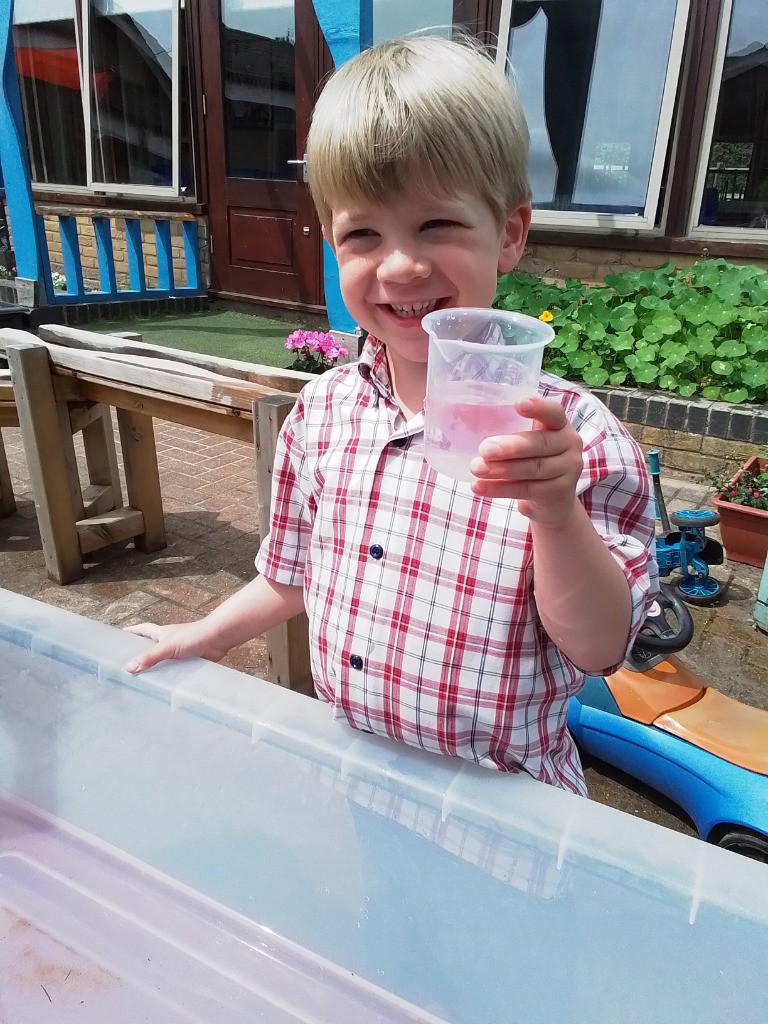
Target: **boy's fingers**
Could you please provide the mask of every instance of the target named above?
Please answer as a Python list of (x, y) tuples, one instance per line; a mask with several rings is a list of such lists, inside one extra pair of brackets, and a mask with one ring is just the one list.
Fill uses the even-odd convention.
[(160, 638), (160, 627), (154, 623), (142, 623), (125, 627), (125, 631), (154, 640), (158, 642)]
[(516, 404), (515, 408), (518, 413), (526, 418), (535, 420), (534, 429), (559, 430), (566, 426), (567, 418), (563, 406), (557, 401), (536, 396), (522, 400)]

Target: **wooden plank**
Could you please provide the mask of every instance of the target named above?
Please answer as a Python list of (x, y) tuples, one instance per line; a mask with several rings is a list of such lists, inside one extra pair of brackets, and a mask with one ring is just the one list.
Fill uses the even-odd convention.
[(141, 511), (129, 507), (125, 507), (102, 515), (78, 521), (76, 525), (80, 548), (83, 555), (115, 543), (119, 543), (142, 535), (144, 531), (144, 520)]
[(173, 257), (171, 237), (171, 228), (168, 220), (155, 218), (154, 227), (158, 281), (158, 290), (169, 291), (174, 288)]
[(18, 415), (15, 402), (0, 402), (0, 428), (5, 427), (18, 427), (19, 423), (18, 419)]
[[(308, 695), (315, 694), (311, 675), (307, 616), (303, 613), (265, 633), (269, 667), (268, 674), (270, 681)], [(279, 431), (295, 400), (294, 396), (277, 395), (267, 397), (255, 402), (253, 412), (255, 456), (259, 510), (260, 535), (262, 539), (266, 535), (270, 518), (271, 489), (275, 450)]]
[(68, 408), (71, 431), (74, 435), (84, 429), (91, 423), (100, 419), (103, 414), (103, 408), (101, 404), (88, 401), (80, 401), (70, 400), (68, 403)]
[(120, 436), (127, 494), (129, 505), (143, 512), (143, 530), (135, 539), (135, 545), (138, 550), (149, 552), (164, 548), (167, 544), (152, 417), (118, 408), (117, 415)]
[(115, 297), (118, 291), (117, 287), (110, 218), (102, 216), (95, 216), (91, 213), (96, 243), (100, 283), (101, 291)]
[[(168, 359), (188, 365), (195, 366), (232, 378), (250, 381), (281, 392), (297, 393), (310, 381), (315, 378), (312, 374), (222, 358), (143, 343), (139, 345), (119, 340), (119, 335), (106, 335), (61, 325), (41, 325), (38, 331), (40, 339), (63, 346), (101, 352), (112, 351), (126, 354)], [(13, 335), (26, 333), (10, 329), (0, 330), (0, 350), (5, 336), (13, 330)], [(32, 335), (29, 340), (37, 340)]]
[(67, 287), (67, 294), (72, 295), (83, 296), (85, 292), (76, 219), (72, 216), (59, 215), (59, 232), (61, 241), (63, 266)]
[[(47, 349), (43, 345), (20, 342), (7, 350), (14, 386), (24, 447), (37, 513), (46, 568), (51, 579), (62, 584), (79, 578), (84, 570), (71, 499), (57, 405), (53, 390)], [(71, 435), (67, 432), (71, 444)]]
[(67, 370), (85, 374), (92, 378), (107, 380), (111, 383), (139, 387), (168, 396), (211, 403), (250, 412), (254, 398), (275, 393), (273, 389), (258, 384), (221, 376), (203, 369), (169, 361), (143, 358), (125, 354), (84, 352), (46, 343), (55, 371)]
[(186, 286), (195, 291), (202, 291), (202, 280), (201, 276), (198, 233), (198, 225), (196, 220), (182, 221), (182, 228), (186, 281)]
[(116, 500), (111, 487), (100, 485), (89, 485), (82, 491), (85, 518), (91, 518), (115, 510), (115, 506), (121, 503), (121, 496)]
[(75, 522), (85, 516), (82, 495), (82, 486), (70, 422), (68, 408), (66, 403), (57, 401), (56, 410), (59, 427), (60, 444), (64, 462), (70, 496), (70, 503)]
[(122, 506), (122, 496), (114, 437), (114, 431), (110, 408), (102, 404), (100, 416), (83, 428), (82, 433), (89, 479), (89, 484), (107, 487), (111, 490), (114, 504), (109, 508)]
[(15, 512), (17, 507), (15, 501), (10, 473), (7, 461), (6, 452), (1, 431), (0, 433), (0, 517), (5, 517)]
[(139, 293), (145, 298), (147, 294), (141, 227), (140, 221), (135, 218), (126, 218), (124, 222), (125, 228), (125, 242), (129, 274), (130, 290)]
[(86, 398), (94, 402), (102, 402), (115, 408), (143, 413), (154, 418), (166, 420), (242, 441), (251, 445), (253, 439), (253, 431), (250, 414), (243, 411), (209, 404), (163, 397), (136, 387), (129, 389), (119, 385), (111, 385), (101, 380), (92, 380), (78, 375), (66, 375), (62, 371), (54, 380), (54, 390), (58, 399), (65, 400)]

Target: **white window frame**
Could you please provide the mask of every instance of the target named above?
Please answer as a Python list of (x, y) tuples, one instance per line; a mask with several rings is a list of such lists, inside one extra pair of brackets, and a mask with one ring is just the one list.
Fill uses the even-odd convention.
[(768, 230), (764, 228), (756, 228), (729, 226), (703, 225), (698, 224), (705, 185), (717, 111), (718, 106), (734, 0), (723, 0), (717, 37), (716, 48), (708, 90), (707, 105), (698, 158), (697, 169), (692, 192), (692, 201), (688, 226), (688, 235), (699, 238), (724, 239), (749, 242), (754, 241), (765, 243), (768, 239)]
[[(677, 0), (668, 61), (644, 209), (641, 215), (623, 215), (610, 213), (572, 212), (564, 210), (533, 210), (532, 223), (533, 227), (588, 229), (603, 231), (620, 229), (640, 233), (650, 233), (656, 230), (655, 221), (667, 150), (670, 142), (670, 136), (677, 87), (682, 68), (682, 58), (690, 4), (690, 0)], [(506, 73), (513, 0), (502, 0), (498, 36), (497, 63)]]
[(80, 66), (86, 149), (87, 191), (116, 195), (166, 196), (179, 197), (180, 166), (180, 7), (183, 0), (172, 0), (172, 76), (172, 182), (170, 186), (138, 185), (100, 181), (94, 178), (94, 140), (92, 130), (92, 101), (89, 69), (91, 63), (90, 0), (80, 0), (83, 40)]

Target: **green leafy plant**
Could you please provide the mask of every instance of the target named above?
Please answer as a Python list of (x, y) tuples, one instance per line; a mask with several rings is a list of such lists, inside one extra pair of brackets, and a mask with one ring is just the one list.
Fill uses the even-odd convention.
[(537, 316), (550, 311), (556, 336), (545, 351), (545, 369), (568, 379), (580, 379), (590, 386), (635, 386), (684, 396), (735, 403), (768, 401), (768, 272), (754, 266), (738, 266), (721, 259), (703, 260), (684, 270), (665, 264), (653, 269), (607, 276), (603, 285), (589, 286), (575, 278), (567, 278), (561, 286), (521, 272), (500, 277), (494, 304), (501, 309), (517, 310)]

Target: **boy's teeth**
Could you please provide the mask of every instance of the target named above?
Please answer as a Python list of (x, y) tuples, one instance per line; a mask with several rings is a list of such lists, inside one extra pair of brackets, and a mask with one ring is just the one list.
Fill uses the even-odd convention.
[(417, 315), (424, 315), (428, 312), (431, 312), (437, 305), (439, 300), (429, 300), (431, 301), (406, 305), (394, 304), (390, 304), (394, 312), (399, 316), (405, 318)]

